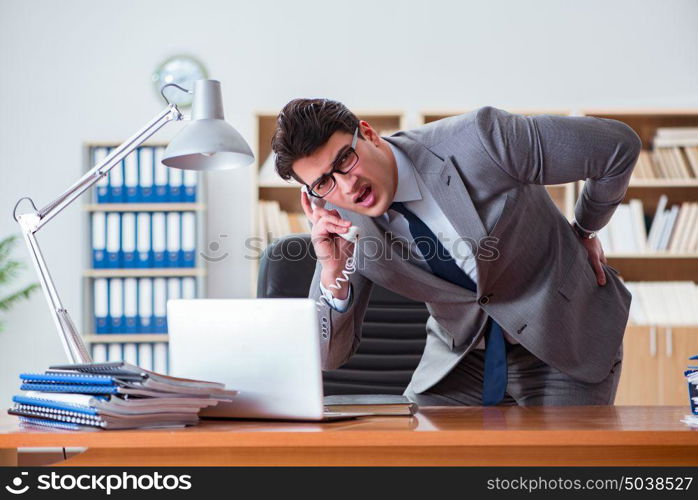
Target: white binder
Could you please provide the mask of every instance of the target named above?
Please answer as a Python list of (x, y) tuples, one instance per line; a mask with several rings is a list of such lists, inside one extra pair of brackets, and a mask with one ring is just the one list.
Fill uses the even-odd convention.
[(169, 188), (169, 202), (178, 202), (183, 201), (182, 193), (183, 175), (183, 171), (179, 169), (173, 168), (168, 169), (169, 180), (168, 178)]
[[(109, 173), (109, 185), (110, 191), (109, 200), (113, 203), (119, 203), (124, 201), (123, 184), (123, 173), (124, 165), (123, 167), (123, 160), (112, 168)], [(109, 148), (110, 153), (115, 148)]]
[(124, 212), (121, 217), (121, 247), (122, 251), (121, 262), (121, 267), (126, 268), (134, 268), (136, 265), (136, 216), (134, 212)]
[(112, 212), (107, 215), (106, 223), (107, 227), (106, 249), (107, 251), (107, 267), (112, 268), (117, 268), (121, 267), (121, 257), (120, 252), (121, 240), (120, 242), (121, 221), (120, 214), (116, 212)]
[(111, 333), (123, 333), (123, 280), (119, 278), (111, 278), (109, 281), (109, 315), (111, 319)]
[(157, 373), (168, 374), (168, 352), (166, 343), (154, 343), (154, 360), (153, 371)]
[(153, 300), (154, 322), (154, 326), (153, 333), (167, 333), (166, 313), (167, 291), (167, 283), (165, 278), (155, 278), (153, 281)]
[(138, 346), (138, 366), (146, 370), (153, 371), (153, 353), (152, 344), (148, 343), (140, 343)]
[(108, 319), (109, 306), (108, 291), (108, 280), (105, 278), (99, 278), (94, 280), (93, 290), (94, 300), (95, 328), (95, 333), (100, 334), (109, 333), (111, 329), (111, 325)]
[(138, 349), (136, 343), (126, 343), (123, 347), (123, 360), (128, 363), (135, 365), (139, 364), (138, 363)]
[(182, 279), (181, 293), (183, 299), (192, 299), (196, 298), (196, 279), (192, 277), (186, 277)]
[[(97, 200), (98, 203), (109, 203), (109, 176), (105, 176), (100, 178), (96, 184)], [(108, 149), (105, 147), (97, 147), (93, 149), (93, 166), (95, 166), (105, 159), (108, 154)]]
[(138, 149), (139, 157), (139, 178), (140, 192), (139, 201), (147, 203), (154, 201), (153, 181), (154, 169), (154, 162), (153, 148), (149, 147), (142, 147)]
[(98, 269), (106, 267), (105, 255), (106, 245), (106, 214), (103, 212), (95, 212), (91, 214), (92, 229), (92, 267)]
[(139, 212), (137, 215), (137, 228), (136, 251), (137, 255), (136, 260), (136, 266), (142, 268), (151, 267), (152, 254), (151, 243), (151, 215), (147, 212)]
[(196, 237), (196, 220), (194, 212), (185, 212), (181, 214), (182, 223), (181, 226), (181, 256), (181, 267), (195, 267)]
[(107, 357), (108, 357), (107, 361), (118, 361), (123, 360), (122, 345), (121, 343), (110, 343), (108, 349)]
[(180, 267), (181, 233), (180, 229), (181, 217), (179, 212), (169, 212), (167, 215), (167, 267)]
[(167, 279), (167, 300), (174, 300), (182, 298), (181, 295), (181, 278), (172, 277)]
[(91, 348), (92, 352), (92, 358), (94, 363), (107, 362), (107, 345), (103, 343), (95, 343), (97, 344), (92, 344)]
[(196, 196), (198, 180), (198, 172), (191, 170), (183, 170), (183, 195), (182, 200), (185, 202), (196, 202)]
[(166, 267), (166, 220), (165, 213), (161, 212), (154, 212), (151, 217), (152, 239), (153, 261), (153, 267)]
[(139, 322), (138, 329), (140, 333), (149, 333), (153, 332), (153, 286), (151, 278), (140, 278), (138, 281), (138, 312)]
[(138, 188), (138, 179), (139, 175), (138, 168), (138, 160), (137, 153), (130, 153), (124, 160), (124, 176), (125, 198), (125, 202), (137, 202), (139, 197)]
[(159, 202), (169, 202), (168, 169), (162, 162), (163, 155), (165, 148), (159, 147), (154, 149), (155, 158), (154, 165), (154, 183), (155, 197), (154, 201)]
[(136, 278), (126, 278), (124, 281), (124, 309), (125, 333), (138, 333), (138, 283)]

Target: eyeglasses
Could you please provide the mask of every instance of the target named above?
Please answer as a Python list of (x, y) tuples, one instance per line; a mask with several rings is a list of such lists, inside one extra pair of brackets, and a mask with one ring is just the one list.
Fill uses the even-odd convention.
[(339, 154), (332, 164), (332, 168), (330, 172), (321, 176), (309, 186), (309, 191), (311, 195), (317, 198), (322, 198), (328, 195), (336, 186), (336, 181), (334, 174), (344, 175), (348, 173), (355, 167), (358, 162), (359, 157), (355, 150), (358, 139), (358, 134), (359, 128), (357, 127), (354, 133), (351, 145), (339, 153)]

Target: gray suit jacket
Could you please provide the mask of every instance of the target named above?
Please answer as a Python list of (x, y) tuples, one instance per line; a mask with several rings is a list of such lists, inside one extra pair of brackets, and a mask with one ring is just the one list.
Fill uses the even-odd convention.
[[(480, 341), (488, 314), (538, 358), (578, 380), (593, 383), (603, 381), (622, 352), (620, 348), (632, 297), (612, 268), (605, 266), (607, 285), (599, 287), (583, 246), (543, 186), (588, 179), (574, 211), (580, 226), (593, 231), (604, 227), (624, 195), (642, 144), (633, 129), (618, 121), (590, 117), (526, 116), (511, 114), (488, 106), (474, 111), (390, 136), (387, 140), (404, 151), (456, 230), (477, 251), (478, 289), (474, 293), (423, 270), (410, 258), (403, 258), (405, 247), (383, 228), (382, 221), (340, 209), (341, 216), (361, 228), (356, 271), (351, 277), (353, 301), (347, 312), (339, 313), (324, 305), (317, 314), (323, 330), (321, 344), (324, 369), (339, 367), (354, 353), (360, 343), (362, 322), (373, 283), (426, 304), (431, 315), (426, 327), (427, 341), (423, 356), (409, 386), (414, 393), (424, 392), (439, 381)], [(310, 291), (310, 298), (319, 299), (320, 266), (318, 262)]]

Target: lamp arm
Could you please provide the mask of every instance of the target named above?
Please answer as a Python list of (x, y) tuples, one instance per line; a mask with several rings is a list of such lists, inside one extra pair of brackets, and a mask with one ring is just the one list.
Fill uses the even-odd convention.
[(41, 285), (65, 352), (72, 363), (90, 363), (91, 358), (87, 349), (68, 312), (63, 306), (34, 234), (82, 194), (95, 184), (123, 159), (167, 123), (174, 120), (181, 120), (183, 116), (174, 104), (170, 104), (139, 131), (115, 149), (103, 160), (92, 168), (57, 198), (39, 210), (23, 214), (17, 216), (17, 209), (23, 198), (15, 205), (13, 216), (22, 229), (22, 234), (29, 249), (32, 262), (39, 277)]

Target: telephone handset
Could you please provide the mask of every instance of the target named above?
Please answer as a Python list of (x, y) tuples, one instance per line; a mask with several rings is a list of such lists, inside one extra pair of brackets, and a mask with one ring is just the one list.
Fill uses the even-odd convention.
[[(315, 197), (310, 195), (306, 186), (302, 186), (302, 191), (305, 192), (309, 199), (313, 208), (313, 210), (317, 207), (324, 208), (326, 202), (324, 199)], [(358, 238), (359, 228), (356, 226), (350, 226), (346, 233), (337, 235), (350, 242), (355, 242), (354, 240)]]
[[(345, 234), (337, 234), (347, 241), (355, 243), (352, 256), (348, 258), (345, 264), (345, 269), (341, 272), (341, 276), (337, 277), (334, 282), (329, 285), (330, 289), (340, 290), (342, 283), (349, 281), (349, 276), (355, 272), (356, 268), (356, 257), (358, 246), (358, 240), (359, 228), (355, 226), (350, 226)], [(309, 199), (313, 210), (317, 207), (323, 208), (327, 202), (323, 199), (314, 197), (309, 194), (306, 186), (302, 186), (302, 191), (305, 192)], [(330, 305), (326, 298), (323, 295), (316, 303), (317, 310), (320, 311), (325, 304)], [(323, 337), (327, 336), (327, 325), (322, 324)]]

